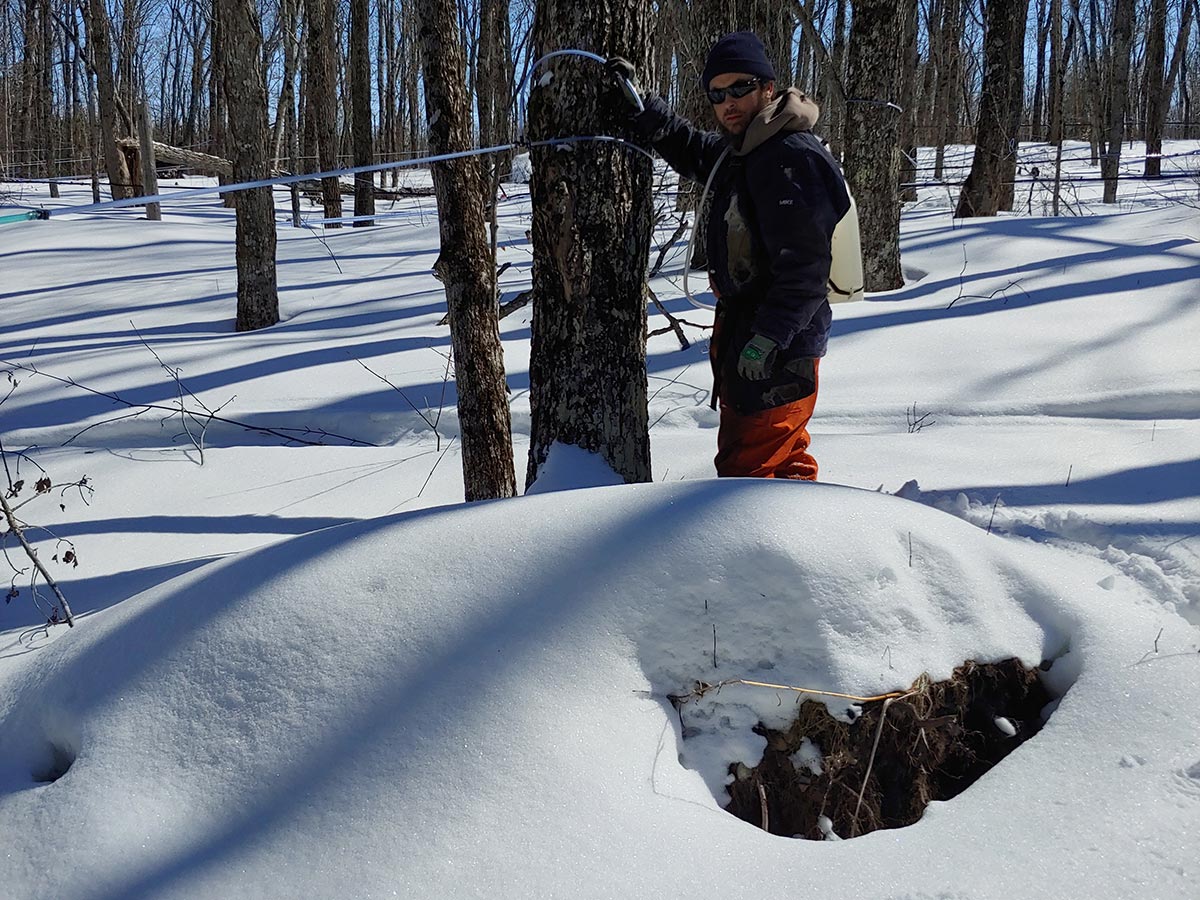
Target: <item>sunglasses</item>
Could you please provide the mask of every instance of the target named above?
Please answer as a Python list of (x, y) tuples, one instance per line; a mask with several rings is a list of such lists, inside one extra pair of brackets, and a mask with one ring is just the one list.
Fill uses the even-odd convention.
[(706, 96), (710, 103), (715, 106), (724, 102), (727, 95), (739, 100), (751, 93), (759, 86), (759, 79), (754, 78), (737, 82), (724, 88), (706, 90)]

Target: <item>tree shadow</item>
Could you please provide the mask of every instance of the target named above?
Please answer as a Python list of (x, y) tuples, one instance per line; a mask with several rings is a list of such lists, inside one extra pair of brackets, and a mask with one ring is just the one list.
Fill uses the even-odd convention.
[(1100, 505), (1104, 504), (1130, 506), (1197, 498), (1200, 494), (1200, 458), (1190, 460), (1126, 469), (1098, 476), (1073, 479), (1069, 482), (1016, 485), (973, 485), (945, 488), (928, 494), (952, 499), (960, 492), (989, 498), (999, 496), (1007, 506)]
[[(386, 750), (389, 762), (388, 779), (420, 778), (431, 762), (419, 748), (424, 737), (482, 716), (489, 705), (505, 702), (502, 685), (520, 678), (528, 660), (543, 652), (555, 635), (590, 614), (586, 591), (562, 596), (561, 587), (578, 581), (578, 572), (587, 571), (592, 585), (615, 577), (627, 565), (626, 548), (644, 544), (648, 555), (710, 500), (715, 487), (700, 486), (684, 509), (669, 500), (633, 514), (616, 514), (572, 554), (526, 569), (525, 579), (505, 586), (499, 594), (472, 600), (470, 615), (455, 617), (453, 628), (423, 636), (419, 622), (397, 608), (391, 627), (397, 634), (394, 651), (377, 650), (371, 666), (376, 676), (339, 704), (348, 713), (325, 721), (320, 730), (297, 731), (295, 743), (254, 761), (258, 768), (269, 765), (270, 777), (250, 780), (236, 807), (223, 809), (217, 819), (184, 846), (168, 849), (146, 869), (114, 869), (118, 882), (90, 883), (81, 895), (96, 900), (131, 900), (158, 895), (211, 867), (229, 865), (250, 846), (263, 846), (297, 828), (299, 819), (317, 803), (325, 816), (336, 817), (355, 800), (339, 784), (343, 773), (373, 771), (373, 757)], [(123, 694), (187, 643), (204, 639), (204, 629), (218, 620), (256, 616), (253, 599), (295, 568), (382, 530), (394, 529), (411, 515), (354, 524), (337, 535), (309, 536), (234, 558), (167, 599), (145, 605), (115, 630), (98, 638), (55, 676), (60, 684), (92, 684), (70, 714), (81, 719)], [(463, 509), (424, 511), (424, 524), (455, 532)], [(93, 673), (110, 670), (113, 658), (122, 658), (120, 677), (99, 687)], [(445, 578), (453, 580), (453, 558), (423, 564), (448, 567)], [(480, 659), (488, 661), (488, 682), (479, 683)], [(344, 604), (334, 604), (328, 615), (336, 621)], [(424, 722), (422, 728), (406, 729), (404, 722)], [(264, 681), (256, 693), (275, 689)], [(417, 640), (404, 636), (417, 627)]]

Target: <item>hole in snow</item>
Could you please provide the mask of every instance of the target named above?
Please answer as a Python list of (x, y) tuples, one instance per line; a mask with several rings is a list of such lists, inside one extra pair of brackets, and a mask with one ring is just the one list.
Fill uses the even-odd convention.
[(951, 799), (960, 793), (1041, 728), (1043, 710), (1052, 698), (1040, 681), (1038, 669), (1026, 669), (1016, 658), (993, 664), (964, 663), (946, 682), (917, 681), (912, 696), (889, 703), (883, 729), (879, 728), (884, 702), (865, 704), (852, 724), (833, 718), (821, 702), (805, 700), (789, 728), (776, 732), (760, 725), (753, 729), (768, 741), (761, 761), (754, 769), (737, 762), (729, 768), (735, 780), (729, 785), (729, 812), (774, 834), (819, 840), (855, 837), (875, 830), (907, 826), (919, 820), (929, 801)]
[(73, 751), (51, 743), (47, 749), (47, 755), (40, 765), (34, 768), (32, 775), (34, 781), (38, 783), (50, 783), (56, 781), (64, 775), (74, 763), (76, 755)]

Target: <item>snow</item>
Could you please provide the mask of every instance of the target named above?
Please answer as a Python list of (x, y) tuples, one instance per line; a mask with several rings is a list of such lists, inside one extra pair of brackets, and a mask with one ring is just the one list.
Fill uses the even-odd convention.
[[(1098, 183), (1072, 193), (1070, 215), (1048, 219), (1040, 186), (1019, 216), (951, 223), (947, 190), (926, 187), (903, 219), (904, 288), (838, 307), (812, 429), (822, 484), (712, 479), (717, 417), (708, 407), (705, 333), (688, 325), (688, 351), (669, 332), (651, 339), (648, 358), (655, 484), (623, 486), (595, 454), (555, 444), (532, 497), (464, 505), (443, 292), (430, 270), (437, 253), (437, 214), (430, 197), (395, 202), (376, 229), (291, 230), (280, 192), (281, 324), (260, 333), (234, 333), (233, 218), (215, 199), (165, 203), (160, 224), (129, 211), (3, 226), (0, 357), (19, 383), (0, 407), (0, 437), (66, 483), (86, 475), (96, 493), (40, 496), (22, 510), (44, 560), (74, 544), (78, 566), (51, 565), (78, 616), (76, 628), (45, 628), (25, 574), (0, 617), (0, 875), (6, 897), (36, 898), (725, 896), (1194, 898), (1200, 885), (1195, 847), (1200, 836), (1200, 372), (1195, 365), (1200, 219), (1194, 181), (1124, 184), (1118, 210), (1101, 206)], [(1050, 665), (1045, 728), (966, 791), (907, 828), (815, 843), (770, 836), (720, 810), (730, 764), (756, 764), (764, 745), (751, 726), (784, 724), (800, 697), (786, 690), (728, 684), (674, 709), (667, 696), (734, 679), (866, 695), (906, 688), (923, 672), (940, 679), (964, 661), (1011, 658)], [(519, 479), (529, 447), (529, 308), (502, 321)], [(529, 194), (508, 184), (500, 218), (504, 293), (529, 287)], [(679, 288), (680, 244), (653, 289), (670, 311), (701, 323)], [(59, 202), (26, 185), (19, 203), (78, 205), (91, 199), (86, 186), (68, 186)], [(182, 397), (239, 424), (186, 422), (168, 409)], [(129, 419), (125, 406), (49, 376), (166, 409)], [(1174, 143), (1167, 167), (1194, 166), (1195, 144)], [(1047, 166), (1045, 145), (1029, 145), (1022, 171)], [(810, 741), (794, 762), (815, 772), (824, 760)], [(320, 446), (290, 444), (262, 429), (289, 430)], [(957, 149), (947, 178), (969, 163), (969, 148)], [(828, 700), (834, 714), (852, 716), (852, 702)], [(1073, 169), (1094, 173), (1074, 146)], [(997, 709), (997, 735), (1015, 726)]]
[(554, 442), (548, 450), (546, 459), (540, 466), (537, 480), (527, 488), (527, 494), (533, 494), (590, 487), (608, 486), (623, 484), (623, 480), (600, 454), (586, 451), (578, 447), (560, 442)]

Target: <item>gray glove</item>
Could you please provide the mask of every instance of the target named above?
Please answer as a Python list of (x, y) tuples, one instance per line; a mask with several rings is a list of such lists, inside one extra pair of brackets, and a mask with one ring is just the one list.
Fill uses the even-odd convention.
[(738, 360), (738, 372), (741, 377), (751, 381), (760, 381), (768, 378), (773, 368), (778, 344), (763, 335), (754, 334), (742, 350)]
[(642, 111), (641, 91), (637, 83), (637, 72), (635, 66), (629, 61), (617, 55), (608, 59), (605, 64), (605, 69), (611, 79), (614, 89), (606, 93), (606, 99), (615, 107), (619, 107), (630, 116), (636, 115)]

